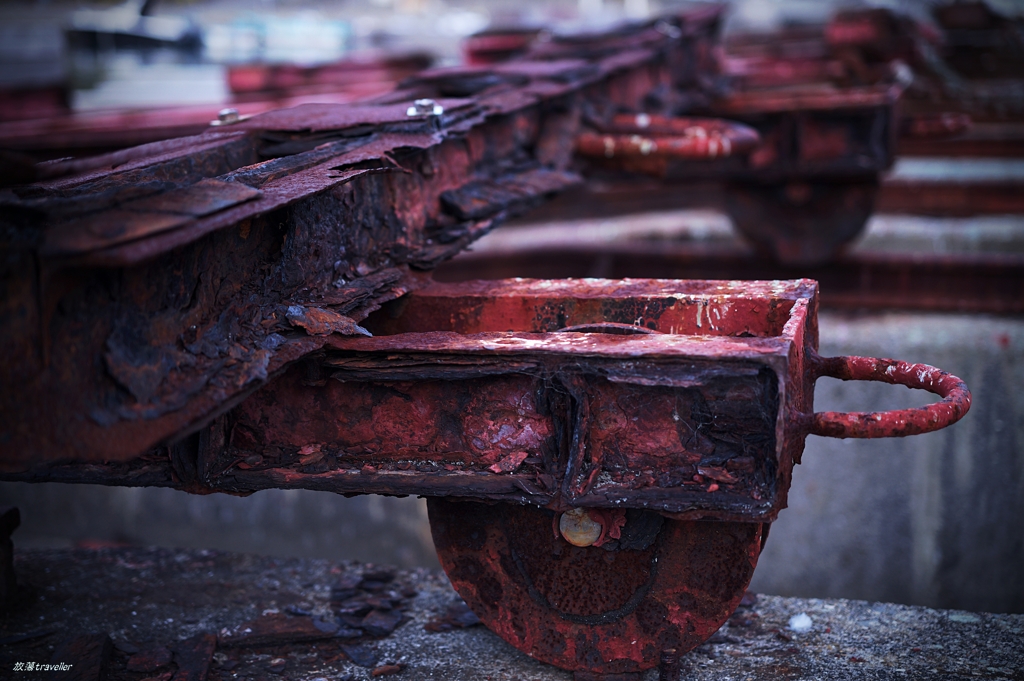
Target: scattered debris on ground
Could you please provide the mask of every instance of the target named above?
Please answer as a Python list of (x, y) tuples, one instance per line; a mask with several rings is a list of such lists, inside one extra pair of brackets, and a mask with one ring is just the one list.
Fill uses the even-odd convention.
[[(59, 671), (62, 664), (97, 676), (104, 669), (107, 681), (260, 681), (360, 681), (382, 677), (455, 681), (570, 681), (572, 674), (535, 662), (480, 625), (441, 573), (423, 569), (404, 571), (357, 563), (148, 548), (105, 548), (88, 550), (18, 551), (15, 560), (22, 604), (0, 621), (0, 678), (20, 678), (18, 671)], [(798, 599), (749, 594), (727, 623), (705, 644), (675, 661), (681, 679), (700, 681), (729, 678), (763, 681), (782, 679), (1024, 679), (1024, 615), (998, 615), (841, 600)], [(812, 622), (809, 628), (790, 625), (802, 614)], [(659, 678), (653, 669), (643, 681)]]

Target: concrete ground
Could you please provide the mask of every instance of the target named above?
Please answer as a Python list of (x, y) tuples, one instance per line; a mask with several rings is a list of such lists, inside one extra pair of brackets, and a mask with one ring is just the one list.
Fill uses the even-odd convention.
[(424, 500), (411, 498), (400, 499), (371, 495), (347, 499), (336, 494), (301, 490), (266, 490), (243, 498), (226, 495), (197, 496), (162, 488), (117, 488), (92, 485), (38, 484), (0, 482), (0, 506), (16, 505), (21, 509), (22, 524), (13, 537), (16, 547), (30, 549), (106, 545), (154, 546), (227, 550), (285, 557), (290, 556), (391, 563), (403, 567), (439, 567), (431, 541)]
[[(447, 681), (570, 681), (571, 673), (536, 662), (479, 625), (433, 633), (425, 627), (460, 601), (442, 573), (424, 569), (391, 573), (387, 587), (402, 598), (392, 607), (402, 620), (390, 634), (344, 638), (318, 633), (337, 606), (330, 601), (338, 583), (357, 584), (369, 572), (381, 574), (381, 566), (313, 559), (278, 559), (210, 551), (121, 548), (117, 549), (20, 551), (15, 562), (27, 597), (14, 614), (0, 620), (0, 678), (34, 678), (39, 675), (15, 672), (17, 663), (84, 665), (68, 642), (77, 636), (110, 637), (114, 645), (107, 657), (108, 681), (171, 678), (204, 678), (214, 681), (277, 678), (290, 681), (359, 680), (393, 675), (398, 679), (437, 679)], [(680, 658), (679, 671), (661, 676), (664, 681), (735, 679), (747, 681), (889, 679), (1024, 679), (1024, 616), (986, 614), (834, 599), (806, 599), (748, 595), (749, 606), (742, 606), (708, 642)], [(71, 678), (71, 673), (47, 672), (46, 678)], [(651, 669), (643, 681), (656, 681), (659, 672)]]

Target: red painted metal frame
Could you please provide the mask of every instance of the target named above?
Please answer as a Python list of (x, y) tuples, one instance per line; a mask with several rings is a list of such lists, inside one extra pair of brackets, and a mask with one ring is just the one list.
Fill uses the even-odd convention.
[[(872, 414), (870, 428), (827, 429), (818, 423), (864, 421), (857, 415), (812, 415), (813, 382), (822, 375), (910, 382), (905, 366), (881, 362), (877, 374), (839, 370), (881, 360), (817, 359), (817, 287), (813, 281), (748, 282), (637, 280), (506, 281), (431, 285), (387, 305), (364, 322), (374, 337), (326, 335), (319, 353), (294, 366), (220, 418), (187, 447), (174, 449), (169, 461), (151, 456), (125, 466), (92, 467), (98, 482), (182, 486), (192, 491), (246, 493), (265, 488), (311, 488), (346, 493), (416, 494), (527, 503), (561, 511), (573, 507), (654, 509), (676, 518), (771, 522), (785, 505), (793, 464), (799, 462), (807, 433), (877, 437), (935, 430), (956, 421), (970, 404), (965, 387), (955, 386), (952, 410), (940, 403), (919, 411)], [(40, 469), (52, 480), (82, 475), (82, 467)], [(622, 335), (624, 325), (653, 333)], [(950, 390), (948, 378), (933, 389)]]

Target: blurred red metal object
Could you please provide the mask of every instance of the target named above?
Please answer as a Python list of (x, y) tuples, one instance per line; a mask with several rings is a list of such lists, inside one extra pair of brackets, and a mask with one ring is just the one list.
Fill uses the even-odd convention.
[(312, 66), (303, 66), (292, 64), (256, 64), (236, 65), (228, 68), (227, 83), (237, 101), (293, 98), (315, 94), (338, 92), (350, 93), (354, 99), (378, 95), (393, 89), (398, 82), (430, 66), (433, 59), (425, 53), (402, 54), (369, 52), (352, 56), (337, 62)]
[[(296, 106), (310, 102), (342, 104), (381, 95), (394, 89), (399, 82), (429, 66), (431, 59), (421, 53), (403, 54), (367, 53), (329, 64), (312, 67), (261, 64), (229, 67), (227, 71), (228, 86), (233, 95), (231, 100), (217, 105), (165, 107), (149, 109), (109, 110), (73, 113), (63, 102), (67, 95), (49, 95), (54, 104), (36, 103), (43, 94), (34, 92), (32, 101), (19, 94), (8, 101), (0, 95), (0, 121), (4, 121), (2, 109), (11, 111), (6, 122), (0, 122), (0, 149), (21, 152), (41, 161), (57, 158), (89, 156), (172, 138), (201, 134), (226, 106), (243, 118), (278, 108)], [(14, 108), (26, 115), (14, 115)]]
[(67, 89), (62, 85), (51, 85), (51, 86), (27, 88), (0, 88), (0, 127), (5, 121), (45, 118), (70, 114)]
[[(681, 200), (680, 192), (648, 185), (614, 186), (615, 193), (596, 191), (587, 186), (577, 187), (531, 214), (531, 219), (552, 221), (569, 218), (570, 223), (544, 222), (544, 238), (540, 244), (534, 225), (511, 225), (502, 232), (501, 249), (478, 248), (441, 265), (435, 275), (439, 280), (452, 282), (477, 279), (587, 277), (626, 278), (635, 277), (781, 280), (808, 277), (821, 283), (821, 304), (826, 308), (848, 310), (871, 309), (934, 311), (998, 314), (1024, 314), (1024, 257), (1011, 253), (955, 253), (923, 256), (917, 253), (854, 252), (817, 267), (788, 266), (760, 256), (738, 239), (706, 242), (684, 238), (633, 238), (604, 243), (580, 237), (588, 233), (580, 218), (591, 218), (596, 226), (610, 216), (669, 209)], [(690, 187), (681, 199), (698, 206), (720, 206), (724, 200), (722, 188), (706, 184)], [(957, 192), (947, 185), (948, 203), (934, 202), (935, 211), (966, 207), (958, 199), (981, 192), (962, 184)], [(1008, 197), (1021, 195), (1008, 184), (1002, 205), (1008, 211), (1024, 212), (1024, 205), (1018, 197), (1012, 204)], [(887, 209), (898, 209), (895, 199), (881, 204)], [(585, 213), (575, 207), (586, 206)]]
[(928, 139), (940, 139), (957, 136), (971, 129), (972, 121), (969, 115), (958, 113), (948, 112), (938, 114), (911, 116), (905, 117), (902, 121), (901, 134), (907, 138)]
[(510, 29), (491, 29), (469, 36), (463, 43), (463, 51), (466, 63), (470, 65), (487, 65), (505, 61), (525, 53), (533, 42), (543, 33), (537, 29)]
[(759, 142), (759, 136), (753, 128), (719, 119), (675, 118), (638, 114), (626, 116), (622, 115), (613, 117), (609, 124), (600, 132), (584, 131), (576, 138), (576, 153), (593, 159), (603, 167), (612, 167), (627, 171), (663, 176), (668, 172), (671, 162), (679, 160), (711, 160), (749, 154)]

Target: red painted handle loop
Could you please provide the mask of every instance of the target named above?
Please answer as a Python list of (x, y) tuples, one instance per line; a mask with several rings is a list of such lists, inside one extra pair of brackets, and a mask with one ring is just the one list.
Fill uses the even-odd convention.
[(820, 359), (819, 375), (848, 380), (877, 381), (926, 390), (944, 398), (940, 401), (927, 406), (901, 410), (877, 412), (823, 412), (813, 414), (810, 429), (811, 434), (840, 438), (864, 438), (899, 437), (930, 432), (952, 425), (968, 412), (971, 402), (971, 394), (964, 382), (959, 378), (929, 365), (908, 363), (898, 360), (845, 356)]
[(576, 140), (576, 149), (582, 156), (624, 160), (637, 159), (650, 161), (674, 159), (691, 160), (708, 160), (749, 154), (761, 142), (758, 132), (749, 126), (721, 119), (669, 118), (644, 114), (614, 116), (607, 128), (599, 132), (585, 131), (579, 134)]

